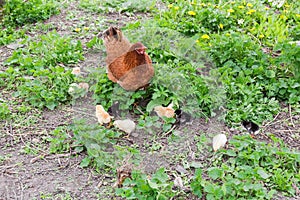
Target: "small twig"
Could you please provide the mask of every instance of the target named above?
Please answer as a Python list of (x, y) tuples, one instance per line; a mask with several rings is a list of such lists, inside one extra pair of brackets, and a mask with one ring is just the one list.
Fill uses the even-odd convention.
[(21, 180), (19, 180), (20, 184), (21, 190), (20, 200), (23, 200), (24, 190), (24, 186)]
[(123, 140), (124, 142), (124, 140), (130, 142), (132, 144), (134, 144), (133, 140), (129, 138), (129, 134), (128, 136), (126, 136), (118, 138), (119, 140)]
[(255, 39), (256, 39), (260, 46), (262, 46), (262, 45), (259, 39), (252, 34), (250, 33), (247, 34), (249, 35)]
[(10, 122), (9, 126), (10, 124), (10, 135), (13, 136), (13, 130), (11, 122)]
[(289, 110), (290, 120), (293, 127), (295, 127), (292, 117), (291, 109), (291, 105), (289, 103)]
[[(20, 138), (22, 142), (24, 145), (25, 146), (30, 149), (34, 147), (30, 147), (30, 145), (26, 144), (24, 140), (23, 139), (22, 135), (20, 135)], [(38, 150), (44, 152), (44, 154), (47, 154), (43, 149), (37, 148)]]
[(22, 135), (20, 135), (20, 138), (22, 142), (24, 145), (25, 146), (28, 148), (29, 146), (26, 144), (25, 143), (23, 139)]
[(67, 109), (67, 111), (71, 111), (79, 113), (85, 115), (91, 116), (95, 118), (97, 117), (95, 115), (84, 112), (77, 110), (74, 109), (70, 110), (72, 109)]
[(60, 167), (62, 165), (61, 160), (60, 158), (57, 158), (57, 161)]
[(42, 155), (39, 155), (31, 159), (30, 162), (31, 164), (35, 162), (41, 158), (45, 156), (45, 154), (40, 154)]
[(59, 170), (67, 167), (65, 166), (59, 166), (61, 167), (46, 169), (48, 170), (43, 170), (36, 173), (39, 174), (40, 174), (44, 172), (54, 171)]
[(75, 152), (73, 152), (62, 154), (57, 154), (50, 156), (50, 154), (49, 154), (45, 156), (49, 159), (57, 158), (68, 157), (73, 155), (77, 155), (77, 152), (73, 151)]
[(26, 133), (14, 134), (16, 136), (25, 136), (32, 135), (30, 136), (35, 135), (39, 135), (40, 136), (45, 134), (40, 132), (35, 132), (29, 133), (31, 132), (24, 132)]
[(13, 164), (15, 165), (4, 166), (0, 166), (0, 169), (4, 169), (5, 170), (11, 168), (12, 168), (18, 165), (19, 164)]
[(278, 113), (273, 119), (271, 122), (269, 122), (265, 125), (262, 127), (267, 127), (268, 126), (279, 122), (280, 121), (273, 122), (276, 120), (280, 113)]
[(40, 127), (43, 127), (41, 128), (48, 129), (54, 129), (58, 127), (59, 126), (65, 126), (69, 125), (65, 123), (61, 123), (56, 125), (54, 126), (55, 125), (52, 126), (48, 125), (44, 126), (46, 125)]
[(163, 135), (166, 136), (170, 134), (174, 129), (176, 126), (177, 125), (173, 125), (171, 129)]
[(274, 132), (300, 132), (300, 130), (274, 130)]
[(79, 161), (77, 162), (72, 165), (71, 164), (69, 168), (72, 168), (77, 167), (78, 169), (79, 164), (80, 166), (81, 161)]
[(13, 179), (18, 178), (10, 174), (17, 174), (17, 172), (12, 172), (6, 171), (2, 174), (4, 175), (10, 178), (11, 179)]
[(189, 154), (194, 161), (195, 158), (195, 153), (196, 152), (192, 151), (190, 144), (189, 146), (188, 144)]
[(145, 115), (145, 113), (144, 112), (140, 110), (138, 106), (136, 106), (136, 108), (141, 114)]
[(69, 152), (71, 153), (59, 154), (52, 155), (50, 154), (42, 154), (37, 156), (32, 159), (31, 159), (30, 163), (33, 163), (40, 159), (42, 157), (49, 159), (53, 159), (57, 158), (68, 157), (74, 155), (78, 154), (76, 153), (78, 152)]

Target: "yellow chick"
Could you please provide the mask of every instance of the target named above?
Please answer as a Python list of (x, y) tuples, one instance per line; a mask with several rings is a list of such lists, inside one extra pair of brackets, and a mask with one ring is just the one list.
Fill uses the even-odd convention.
[(110, 116), (104, 109), (102, 105), (96, 105), (96, 116), (98, 120), (98, 121), (100, 124), (101, 126), (104, 122), (105, 124), (110, 122), (113, 117), (114, 116)]
[(73, 68), (71, 73), (78, 76), (81, 72), (80, 67), (75, 67)]
[(81, 88), (85, 89), (87, 93), (89, 88), (89, 87), (88, 83), (82, 82), (78, 84), (78, 87)]
[(156, 112), (158, 116), (162, 118), (163, 117), (171, 118), (174, 117), (175, 113), (175, 110), (171, 107), (173, 107), (173, 103), (172, 103), (166, 107), (162, 106), (158, 106), (154, 107), (154, 111)]

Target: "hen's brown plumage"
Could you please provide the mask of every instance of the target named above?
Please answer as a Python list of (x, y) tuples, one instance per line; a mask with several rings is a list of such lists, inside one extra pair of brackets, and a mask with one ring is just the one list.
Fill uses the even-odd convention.
[(128, 40), (126, 37), (124, 37), (121, 31), (121, 30), (116, 27), (111, 27), (102, 33), (103, 37), (104, 44), (106, 48), (107, 56), (106, 61), (107, 65), (111, 64), (115, 59), (119, 57), (125, 53), (129, 51), (129, 50), (132, 45)]
[(114, 82), (117, 82), (122, 87), (126, 90), (134, 91), (148, 84), (154, 75), (154, 70), (151, 59), (145, 51), (146, 47), (142, 43), (138, 42), (132, 45), (130, 43), (123, 35), (120, 29), (114, 27), (110, 27), (109, 29), (104, 32), (104, 44), (106, 48), (107, 54), (106, 63), (107, 61), (107, 68), (108, 78)]

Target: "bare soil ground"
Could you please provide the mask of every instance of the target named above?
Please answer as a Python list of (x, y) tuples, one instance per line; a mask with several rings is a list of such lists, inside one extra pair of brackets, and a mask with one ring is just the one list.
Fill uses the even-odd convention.
[[(24, 149), (29, 143), (32, 149), (38, 149), (42, 146), (47, 146), (44, 140), (45, 137), (52, 137), (48, 133), (56, 127), (71, 123), (70, 116), (72, 109), (66, 106), (59, 111), (46, 111), (36, 118), (36, 124), (30, 127), (15, 127), (10, 123), (1, 123), (1, 142), (0, 155), (4, 155), (3, 161), (0, 167), (0, 199), (48, 199), (61, 199), (66, 198), (68, 194), (73, 199), (110, 199), (109, 194), (113, 193), (112, 186), (116, 180), (115, 172), (98, 173), (91, 168), (82, 168), (78, 165), (85, 156), (85, 153), (78, 154), (71, 152), (63, 154), (48, 154), (42, 150), (37, 153), (25, 153)], [(196, 147), (195, 135), (215, 133), (221, 131), (230, 133), (229, 139), (233, 134), (245, 134), (245, 131), (241, 131), (234, 129), (229, 130), (226, 126), (219, 124), (218, 125), (207, 122), (203, 119), (195, 119), (192, 124), (180, 127), (176, 130), (182, 139), (173, 143), (169, 143), (166, 136), (160, 135), (156, 137), (162, 146), (160, 150), (153, 153), (149, 153), (146, 148), (142, 149), (144, 144), (153, 142), (149, 136), (141, 132), (137, 132), (137, 137), (131, 136), (130, 139), (134, 144), (139, 146), (143, 160), (140, 164), (139, 168), (149, 174), (163, 166), (170, 170), (185, 174), (189, 177), (193, 176), (180, 164), (174, 164), (179, 162), (173, 162), (183, 156), (186, 161), (199, 163), (208, 161), (207, 154), (208, 150), (204, 149), (202, 154), (195, 157)], [(272, 133), (281, 139), (291, 147), (300, 150), (299, 139), (300, 130), (299, 115), (292, 116), (293, 125), (289, 124), (291, 119), (288, 113), (282, 112), (273, 121), (265, 125), (257, 136), (261, 140), (272, 142), (267, 133)], [(196, 198), (190, 195), (189, 199)]]
[[(45, 141), (45, 137), (49, 137), (49, 133), (57, 127), (72, 123), (73, 118), (77, 113), (71, 106), (63, 106), (53, 111), (46, 110), (42, 111), (34, 110), (24, 116), (19, 112), (19, 121), (0, 121), (0, 200), (13, 199), (111, 199), (110, 194), (113, 194), (112, 186), (116, 180), (115, 173), (110, 171), (98, 172), (91, 168), (81, 168), (79, 164), (86, 154), (76, 154), (72, 152), (61, 154), (48, 154), (46, 150), (49, 144)], [(141, 155), (144, 159), (140, 166), (145, 172), (151, 173), (159, 167), (164, 166), (168, 169), (177, 171), (192, 176), (179, 164), (174, 164), (174, 160), (179, 159), (184, 156), (190, 161), (201, 162), (208, 159), (204, 148), (203, 155), (194, 155), (196, 144), (194, 140), (195, 135), (207, 134), (209, 136), (214, 133), (227, 132), (231, 137), (236, 134), (246, 134), (243, 129), (231, 129), (213, 120), (194, 119), (192, 123), (175, 129), (181, 139), (173, 143), (168, 142), (167, 135), (158, 135), (156, 139), (160, 142), (161, 146), (159, 151), (152, 153), (147, 152), (143, 147), (147, 143), (153, 142), (150, 136), (138, 131), (135, 135), (130, 137), (131, 143), (140, 147)], [(63, 9), (60, 15), (54, 16), (44, 23), (53, 25), (59, 34), (73, 34), (71, 29), (83, 21), (79, 17), (88, 16), (83, 18), (84, 23), (90, 24), (100, 19), (104, 19), (103, 28), (113, 24), (121, 26), (140, 17), (140, 15), (130, 17), (120, 14), (113, 13), (105, 16), (101, 14), (91, 14), (77, 8), (76, 4), (71, 4), (69, 8)], [(256, 137), (260, 140), (271, 142), (269, 135), (271, 133), (280, 138), (293, 149), (300, 150), (300, 113), (296, 113), (286, 105), (282, 105), (282, 111), (270, 122), (265, 123)], [(83, 70), (87, 67), (97, 67), (104, 66), (103, 52), (86, 49), (85, 61), (78, 64)], [(0, 61), (1, 70), (5, 70), (2, 63), (11, 54), (12, 50), (3, 45), (0, 49), (1, 56)], [(8, 93), (1, 92), (1, 98), (11, 101), (17, 101)], [(92, 38), (92, 33), (89, 38), (81, 38), (83, 45)], [(77, 16), (73, 18), (69, 17), (70, 9)], [(87, 97), (86, 102), (92, 102), (91, 97)], [(197, 199), (191, 195), (188, 199)], [(37, 152), (29, 151), (37, 148)]]

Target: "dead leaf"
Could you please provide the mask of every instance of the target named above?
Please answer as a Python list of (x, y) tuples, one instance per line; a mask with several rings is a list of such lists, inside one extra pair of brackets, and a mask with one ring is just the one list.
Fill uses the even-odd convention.
[(7, 45), (7, 48), (14, 50), (15, 50), (24, 46), (24, 44), (16, 43), (11, 44)]
[(112, 186), (115, 187), (121, 188), (123, 183), (124, 182), (126, 178), (130, 178), (131, 180), (132, 166), (131, 164), (126, 164), (117, 169), (117, 182)]

